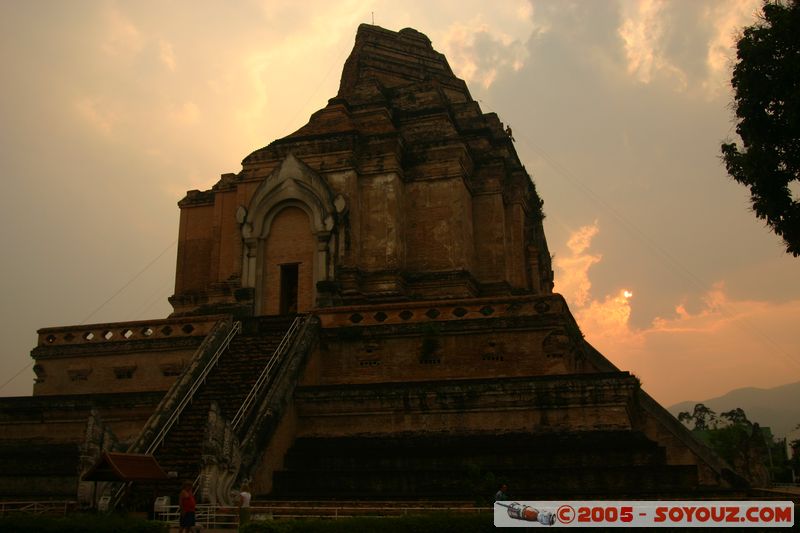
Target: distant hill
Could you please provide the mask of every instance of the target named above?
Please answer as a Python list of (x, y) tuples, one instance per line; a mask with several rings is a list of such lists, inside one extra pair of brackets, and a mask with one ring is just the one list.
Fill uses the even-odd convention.
[(705, 400), (691, 401), (684, 401), (667, 408), (674, 416), (683, 411), (691, 412), (697, 403), (702, 403), (713, 410), (718, 414), (738, 407), (744, 410), (749, 420), (771, 428), (774, 436), (782, 438), (800, 423), (800, 382), (796, 382), (769, 389), (753, 388), (742, 388), (731, 391), (722, 396)]

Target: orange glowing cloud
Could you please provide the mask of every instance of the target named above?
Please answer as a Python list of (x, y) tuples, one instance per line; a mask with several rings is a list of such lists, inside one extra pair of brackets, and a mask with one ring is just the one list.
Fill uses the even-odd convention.
[(600, 231), (596, 222), (573, 232), (566, 245), (571, 254), (555, 260), (557, 291), (564, 295), (587, 340), (620, 368), (635, 373), (642, 381), (645, 389), (666, 405), (686, 400), (702, 400), (723, 394), (732, 389), (749, 386), (772, 387), (800, 379), (800, 350), (793, 334), (800, 311), (800, 300), (781, 302), (731, 299), (723, 281), (717, 282), (700, 296), (703, 305), (695, 312), (688, 311), (683, 303), (674, 304), (674, 315), (654, 317), (648, 327), (636, 328), (630, 324), (631, 309), (635, 302), (632, 291), (625, 289), (597, 298), (593, 295), (589, 269), (600, 261), (601, 255), (589, 252), (592, 238)]
[(591, 283), (588, 276), (588, 270), (602, 259), (602, 255), (586, 253), (594, 236), (599, 232), (596, 220), (592, 225), (584, 226), (573, 232), (567, 243), (567, 247), (570, 253), (566, 256), (556, 256), (555, 265), (559, 273), (556, 279), (557, 291), (563, 295), (569, 303), (582, 307), (586, 305), (591, 287)]

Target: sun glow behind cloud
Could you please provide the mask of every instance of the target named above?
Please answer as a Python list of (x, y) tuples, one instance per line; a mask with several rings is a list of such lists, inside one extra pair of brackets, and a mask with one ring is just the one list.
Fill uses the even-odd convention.
[(655, 70), (666, 66), (658, 48), (658, 44), (663, 33), (660, 23), (663, 3), (657, 0), (642, 0), (634, 2), (625, 2), (624, 7), (626, 12), (625, 17), (619, 29), (619, 34), (625, 45), (628, 72), (644, 83), (649, 83), (652, 79)]
[[(794, 328), (784, 316), (800, 316), (790, 300), (800, 297), (793, 276), (797, 265), (776, 259), (771, 234), (766, 237), (738, 197), (725, 195), (727, 180), (716, 156), (720, 139), (729, 129), (729, 67), (737, 29), (750, 22), (760, 0), (651, 1), (511, 0), (487, 6), (484, 1), (431, 2), (243, 0), (234, 7), (215, 2), (164, 2), (155, 10), (142, 2), (90, 0), (78, 3), (53, 3), (45, 12), (30, 2), (0, 2), (0, 54), (6, 83), (0, 109), (0, 162), (7, 188), (1, 213), (6, 226), (24, 229), (4, 233), (6, 282), (4, 373), (12, 375), (28, 363), (37, 327), (74, 323), (123, 284), (130, 268), (143, 265), (176, 237), (178, 216), (175, 204), (189, 189), (209, 189), (222, 173), (239, 171), (242, 156), (301, 126), (336, 93), (343, 63), (352, 46), (357, 24), (371, 22), (394, 31), (410, 26), (426, 34), (467, 84), (483, 109), (514, 125), (519, 153), (547, 203), (548, 220), (575, 227), (604, 213), (581, 203), (580, 194), (523, 145), (525, 136), (598, 191), (608, 190), (630, 221), (647, 231), (649, 221), (660, 220), (650, 235), (676, 254), (693, 254), (699, 278), (728, 281), (726, 286), (684, 294), (679, 282), (645, 281), (648, 259), (604, 227), (603, 249), (597, 250), (599, 224), (590, 225), (567, 246), (553, 248), (564, 270), (556, 278), (588, 336), (622, 367), (640, 373), (651, 393), (659, 378), (657, 361), (707, 360), (712, 323), (727, 335), (741, 335), (726, 317), (752, 311), (745, 320), (785, 347), (793, 345), (777, 327)], [(127, 292), (96, 318), (109, 321), (167, 316), (166, 288), (159, 308), (131, 301)], [(669, 188), (683, 189), (690, 182), (697, 198), (714, 196), (716, 206), (683, 205), (680, 220), (662, 219), (658, 206), (677, 203)], [(31, 372), (23, 374), (4, 394), (29, 394)], [(741, 349), (765, 359), (763, 343), (748, 336)], [(140, 291), (144, 297), (171, 283), (172, 272), (164, 267), (164, 279)], [(737, 364), (730, 341), (717, 358), (721, 364)], [(642, 218), (629, 207), (655, 200)], [(777, 369), (771, 383), (758, 379), (753, 382), (774, 385), (787, 374)], [(610, 266), (619, 272), (618, 284), (608, 284)], [(704, 235), (714, 234), (711, 246), (696, 245)], [(728, 315), (714, 307), (723, 294)]]
[(731, 299), (724, 282), (719, 281), (698, 296), (701, 302), (698, 310), (688, 311), (685, 296), (674, 307), (674, 315), (653, 317), (648, 327), (636, 328), (631, 323), (633, 291), (624, 289), (599, 297), (593, 295), (589, 269), (602, 260), (600, 254), (590, 252), (591, 241), (600, 231), (597, 221), (572, 232), (566, 246), (569, 253), (562, 257), (555, 255), (556, 291), (564, 295), (586, 339), (620, 368), (634, 372), (641, 378), (645, 389), (665, 404), (691, 399), (705, 399), (742, 386), (772, 386), (777, 375), (782, 383), (800, 379), (800, 353), (792, 333), (796, 317), (800, 315), (800, 300), (773, 302)]
[[(534, 7), (526, 1), (504, 2), (494, 7), (490, 16), (486, 16), (482, 13), (480, 4), (475, 4), (475, 10), (460, 5), (453, 13), (453, 21), (442, 34), (431, 34), (430, 38), (435, 39), (456, 74), (470, 84), (478, 83), (484, 89), (488, 89), (494, 82), (501, 71), (505, 70), (518, 71), (523, 68), (528, 57), (526, 41), (535, 29), (533, 21)], [(477, 13), (464, 21), (461, 17), (462, 13)]]
[[(622, 18), (617, 32), (623, 43), (628, 74), (640, 83), (649, 84), (658, 79), (666, 80), (674, 90), (681, 91), (696, 89), (707, 97), (717, 96), (721, 90), (726, 90), (729, 73), (728, 69), (734, 57), (736, 35), (740, 28), (751, 22), (762, 0), (739, 0), (719, 2), (670, 2), (666, 0), (621, 0)], [(687, 46), (685, 40), (690, 35), (699, 40), (705, 51), (705, 61), (701, 72), (694, 64), (695, 53), (681, 54)], [(696, 27), (676, 31), (676, 27), (689, 23)]]

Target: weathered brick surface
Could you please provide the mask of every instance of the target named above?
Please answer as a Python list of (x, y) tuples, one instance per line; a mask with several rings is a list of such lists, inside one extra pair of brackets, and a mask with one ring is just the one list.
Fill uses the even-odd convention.
[(184, 208), (181, 213), (178, 246), (178, 259), (176, 271), (176, 293), (192, 291), (203, 291), (211, 280), (209, 276), (209, 269), (212, 261), (211, 254), (213, 244), (211, 230), (214, 218), (214, 209), (210, 206), (193, 206)]
[[(290, 497), (433, 498), (475, 497), (468, 489), (475, 476), (495, 475), (513, 483), (517, 494), (534, 497), (693, 495), (698, 488), (721, 490), (731, 478), (725, 467), (641, 389), (636, 378), (616, 368), (584, 340), (562, 297), (553, 293), (551, 261), (542, 225), (541, 200), (497, 114), (484, 112), (424, 35), (410, 28), (395, 32), (362, 24), (344, 69), (338, 94), (297, 131), (247, 155), (238, 174), (225, 174), (209, 191), (190, 191), (182, 201), (173, 319), (182, 320), (218, 313), (242, 316), (274, 314), (280, 312), (280, 265), (299, 264), (298, 310), (317, 314), (322, 329), (301, 376), (280, 383), (278, 390), (296, 392), (286, 409), (259, 413), (276, 426), (261, 463), (252, 474), (257, 490)], [(123, 343), (105, 348), (74, 348), (62, 333), (34, 351), (51, 392), (164, 389), (152, 368), (182, 354), (177, 345)], [(182, 477), (196, 476), (200, 462), (202, 435), (211, 401), (219, 401), (223, 417), (231, 417), (279, 335), (250, 332), (233, 343), (157, 456)], [(63, 409), (47, 414), (49, 426), (74, 440), (76, 423)], [(25, 429), (26, 438), (40, 438), (29, 417), (5, 422)], [(93, 368), (87, 379), (69, 383), (55, 379), (85, 367)], [(112, 422), (126, 436), (140, 420), (121, 417)], [(121, 383), (113, 368), (135, 368), (133, 378)]]
[(361, 214), (359, 231), (361, 248), (358, 266), (365, 270), (376, 270), (397, 269), (402, 265), (405, 250), (403, 244), (403, 184), (396, 174), (383, 174), (360, 180), (360, 191), (359, 206)]
[(36, 397), (0, 398), (0, 442), (5, 442), (10, 446), (13, 441), (24, 447), (26, 442), (72, 443), (76, 445), (84, 440), (86, 426), (91, 410), (95, 409), (98, 415), (111, 429), (121, 442), (125, 442), (134, 437), (145, 423), (163, 396), (163, 392), (139, 392), (133, 393), (49, 395)]
[(626, 408), (638, 386), (636, 379), (626, 373), (593, 375), (565, 375), (549, 378), (508, 378), (501, 380), (431, 380), (414, 383), (384, 383), (306, 387), (299, 390), (296, 395), (299, 423), (298, 435), (310, 437), (439, 433), (444, 434), (492, 434), (522, 432), (541, 434), (581, 431), (631, 430), (631, 424)]
[(334, 335), (329, 336), (320, 351), (320, 369), (319, 382), (323, 384), (397, 382), (470, 378), (556, 375), (575, 372), (573, 357), (567, 353), (549, 357), (543, 355), (542, 344), (549, 331), (508, 331), (485, 324), (485, 328), (472, 332), (438, 333), (435, 338), (436, 348), (430, 355), (424, 352), (425, 330), (405, 335), (369, 335), (353, 341), (344, 340)]
[[(329, 252), (326, 268), (316, 264), (317, 280), (331, 282), (332, 294), (312, 301), (310, 308), (344, 302), (474, 296), (520, 292), (547, 294), (553, 289), (549, 254), (541, 227), (540, 199), (497, 115), (483, 113), (461, 80), (454, 76), (445, 58), (433, 49), (426, 37), (411, 30), (393, 33), (374, 26), (360, 28), (354, 50), (344, 68), (339, 94), (298, 131), (248, 155), (239, 174), (225, 175), (211, 191), (190, 193), (182, 202), (180, 272), (173, 303), (177, 313), (206, 312), (207, 305), (233, 305), (235, 294), (220, 295), (216, 283), (240, 283), (255, 290), (256, 302), (250, 304), (256, 313), (274, 312), (274, 305), (264, 305), (273, 289), (269, 275), (255, 281), (246, 277), (235, 209), (249, 205), (261, 184), (268, 184), (290, 153), (327, 185), (321, 203), (341, 199), (327, 236), (316, 235), (317, 243)], [(453, 273), (463, 273), (464, 282), (436, 284), (436, 275), (452, 281)], [(198, 262), (211, 267), (194, 267)]]
[(74, 499), (78, 480), (77, 466), (79, 458), (79, 447), (77, 443), (55, 443), (39, 440), (20, 440), (11, 441), (0, 440), (0, 499), (16, 500), (48, 498), (57, 499)]
[(166, 470), (178, 472), (178, 479), (194, 479), (200, 472), (204, 433), (208, 420), (210, 405), (212, 401), (217, 403), (220, 415), (231, 422), (242, 403), (285, 334), (292, 318), (278, 318), (263, 324), (257, 335), (243, 334), (234, 338), (229, 348), (223, 353), (213, 371), (204, 382), (176, 424), (167, 435), (162, 446), (153, 453)]
[(286, 468), (275, 473), (275, 494), (287, 498), (350, 498), (361, 499), (365, 493), (388, 499), (414, 499), (418, 498), (487, 500), (496, 488), (490, 479), (505, 481), (513, 488), (514, 498), (522, 500), (538, 500), (621, 497), (648, 494), (668, 495), (685, 494), (696, 489), (696, 469), (691, 466), (676, 468), (665, 465), (663, 449), (639, 433), (624, 431), (584, 431), (546, 434), (516, 433), (494, 434), (429, 434), (382, 436), (300, 438), (287, 456)]
[(296, 207), (287, 207), (279, 212), (272, 222), (270, 233), (263, 248), (263, 273), (262, 284), (263, 290), (260, 303), (263, 315), (275, 315), (280, 313), (281, 264), (298, 264), (298, 308), (295, 312), (305, 312), (313, 307), (314, 285), (313, 263), (316, 246), (311, 233), (309, 219), (305, 212)]
[(34, 368), (37, 377), (34, 387), (34, 395), (95, 394), (146, 391), (166, 391), (190, 360), (205, 336), (219, 317), (212, 316), (118, 323), (106, 323), (41, 329), (38, 333), (38, 345), (30, 353), (36, 361)]

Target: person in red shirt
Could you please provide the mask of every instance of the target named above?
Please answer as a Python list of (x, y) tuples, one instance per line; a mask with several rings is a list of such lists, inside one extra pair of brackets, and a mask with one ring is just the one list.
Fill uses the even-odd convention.
[(192, 489), (192, 483), (189, 481), (185, 481), (179, 496), (180, 522), (179, 521), (180, 526), (179, 533), (190, 533), (195, 526), (196, 519), (195, 515), (196, 507), (196, 501)]

